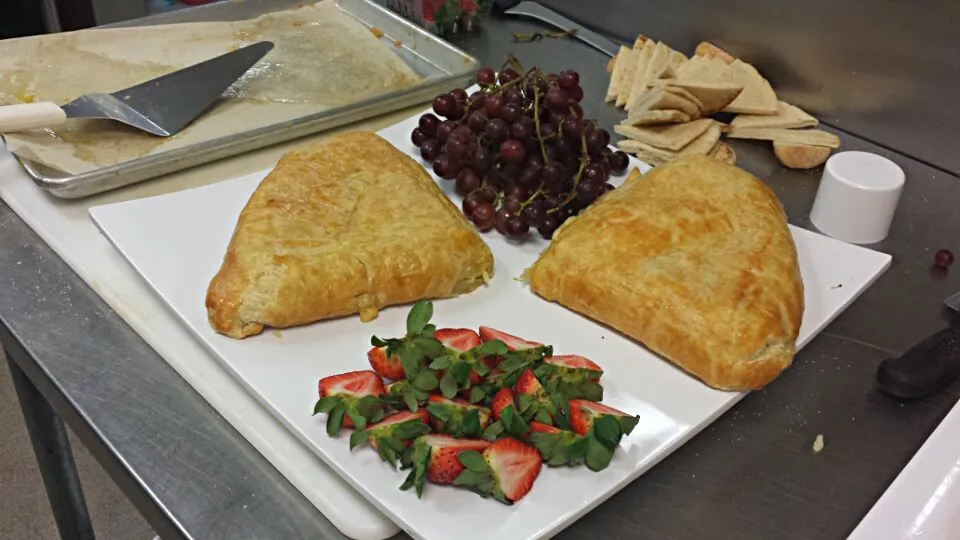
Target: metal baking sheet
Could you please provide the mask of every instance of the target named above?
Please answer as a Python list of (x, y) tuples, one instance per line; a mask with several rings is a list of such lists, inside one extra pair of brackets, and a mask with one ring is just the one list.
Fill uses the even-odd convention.
[[(427, 101), (441, 91), (468, 84), (479, 64), (476, 59), (416, 25), (379, 5), (368, 0), (333, 0), (340, 9), (367, 27), (376, 27), (384, 33), (380, 39), (392, 44), (391, 49), (414, 71), (424, 79), (420, 83), (409, 88), (384, 94), (348, 105), (332, 108), (290, 120), (127, 161), (80, 174), (71, 175), (32, 161), (18, 158), (22, 166), (38, 185), (57, 197), (78, 198), (110, 190), (249, 151), (398, 110)], [(302, 5), (302, 1), (278, 0), (230, 0), (223, 2), (111, 26), (133, 26), (187, 22), (242, 20)], [(392, 45), (396, 39), (403, 45), (396, 47)]]

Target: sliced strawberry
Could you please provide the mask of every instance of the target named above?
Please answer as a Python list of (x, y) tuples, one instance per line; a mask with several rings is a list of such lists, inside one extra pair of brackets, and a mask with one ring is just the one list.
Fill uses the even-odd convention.
[(518, 410), (523, 420), (528, 422), (533, 420), (550, 425), (555, 425), (561, 416), (561, 408), (546, 391), (531, 369), (526, 369), (520, 375), (514, 387)]
[(463, 328), (446, 328), (442, 329), (437, 329), (434, 334), (435, 339), (441, 342), (445, 347), (460, 352), (464, 352), (475, 347), (480, 346), (482, 342), (479, 335), (471, 329)]
[[(589, 439), (573, 432), (542, 424), (531, 422), (530, 427), (529, 443), (538, 449), (545, 463), (552, 467), (567, 465), (572, 466), (581, 464), (586, 460), (588, 451), (590, 447)], [(605, 448), (600, 451), (607, 452)]]
[(382, 379), (377, 373), (368, 370), (351, 372), (322, 378), (318, 383), (320, 398), (315, 405), (314, 414), (327, 413), (328, 417), (326, 425), (328, 435), (333, 436), (337, 435), (342, 427), (357, 427), (363, 430), (369, 422), (379, 421), (384, 415), (386, 404), (381, 398), (385, 391)]
[(483, 451), (491, 445), (490, 441), (471, 439), (456, 439), (447, 435), (431, 434), (419, 437), (405, 453), (404, 468), (411, 468), (410, 472), (400, 489), (405, 490), (415, 487), (419, 498), (422, 494), (423, 488), (426, 480), (438, 485), (451, 485), (464, 469), (457, 457), (463, 451)]
[(469, 437), (479, 437), (490, 422), (491, 413), (489, 409), (471, 404), (463, 400), (457, 399), (449, 399), (436, 395), (430, 395), (427, 410), (431, 418), (431, 424), (437, 432), (451, 435), (458, 438)]
[(534, 421), (529, 423), (529, 428), (531, 435), (534, 433), (548, 433), (552, 434), (561, 433), (563, 430), (554, 426), (549, 425)]
[(525, 340), (521, 338), (493, 328), (484, 326), (479, 326), (479, 337), (483, 342), (487, 342), (497, 340), (501, 341), (506, 344), (510, 351), (523, 350), (542, 346), (543, 344), (537, 342)]
[(547, 392), (555, 398), (563, 400), (576, 399), (584, 399), (598, 402), (603, 399), (603, 389), (598, 382), (603, 373), (601, 368), (597, 364), (586, 358), (578, 355), (545, 356), (544, 362), (534, 368), (534, 373), (543, 384)]
[(597, 373), (596, 378), (598, 381), (603, 372), (602, 368), (597, 364), (588, 358), (578, 355), (555, 355), (544, 358), (544, 363), (574, 369), (583, 369)]
[(416, 412), (402, 411), (387, 416), (377, 423), (368, 425), (366, 429), (354, 431), (350, 438), (350, 446), (351, 450), (367, 441), (375, 449), (383, 460), (395, 467), (401, 453), (413, 440), (429, 431), (428, 423), (429, 418), (427, 413), (423, 408)]
[(601, 470), (608, 465), (616, 448), (624, 434), (630, 434), (639, 420), (639, 416), (631, 416), (617, 409), (601, 404), (584, 400), (573, 399), (569, 403), (569, 417), (571, 429), (588, 440), (585, 457), (588, 467), (593, 470)]
[(484, 344), (474, 330), (458, 328), (436, 330), (433, 337), (446, 347), (447, 354), (433, 358), (428, 368), (439, 374), (441, 394), (450, 399), (458, 394), (475, 402), (486, 397), (486, 392), (482, 394), (465, 391), (482, 383), (491, 370), (489, 358), (507, 352), (505, 345), (500, 342)]
[(489, 425), (483, 432), (483, 437), (496, 438), (506, 435), (521, 439), (525, 439), (529, 429), (517, 409), (513, 391), (507, 387), (503, 387), (495, 394), (491, 402), (491, 407), (494, 415), (497, 420)]
[(492, 496), (505, 504), (511, 504), (523, 498), (531, 489), (542, 468), (542, 459), (537, 449), (515, 439), (503, 438), (496, 441), (481, 453), (476, 451), (467, 451), (459, 454), (458, 459), (465, 469), (454, 481), (454, 485), (465, 486), (484, 497)]
[(499, 390), (493, 397), (490, 406), (493, 416), (497, 419), (501, 419), (501, 412), (509, 406), (515, 407), (514, 394), (510, 388), (504, 387)]
[(398, 356), (394, 356), (388, 357), (386, 353), (386, 347), (373, 347), (368, 351), (367, 356), (369, 362), (374, 371), (382, 377), (387, 379), (396, 381), (404, 379), (404, 371)]

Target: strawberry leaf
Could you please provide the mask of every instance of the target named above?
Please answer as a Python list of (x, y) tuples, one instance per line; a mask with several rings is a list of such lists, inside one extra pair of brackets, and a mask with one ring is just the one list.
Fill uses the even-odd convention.
[(353, 423), (356, 429), (361, 430), (365, 429), (367, 422), (366, 418), (362, 415), (357, 412), (353, 406), (347, 409), (346, 414), (350, 419)]
[(438, 383), (436, 375), (427, 371), (421, 371), (416, 377), (413, 382), (413, 386), (420, 390), (428, 392), (438, 388)]
[(507, 406), (501, 413), (501, 421), (503, 422), (505, 430), (509, 434), (522, 439), (529, 431), (529, 427), (515, 410), (513, 406)]
[(411, 388), (406, 390), (403, 394), (403, 399), (404, 403), (408, 409), (412, 412), (417, 412), (419, 408), (419, 403), (417, 398), (414, 393), (414, 389)]
[[(412, 446), (409, 462), (404, 464), (405, 467), (411, 467), (412, 469), (403, 483), (400, 487), (401, 490), (408, 490), (411, 488), (415, 488), (418, 498), (422, 496), (425, 480), (426, 471), (429, 463), (431, 450), (429, 446), (419, 438)], [(406, 461), (405, 457), (401, 461)]]
[(398, 439), (413, 439), (425, 434), (429, 431), (429, 426), (418, 420), (411, 420), (396, 426), (395, 433), (395, 437)]
[(420, 371), (422, 364), (421, 360), (422, 358), (421, 354), (414, 348), (408, 346), (404, 346), (399, 355), (401, 364), (406, 380), (415, 380)]
[(484, 343), (470, 350), (470, 351), (474, 356), (479, 358), (491, 356), (501, 356), (507, 354), (509, 350), (506, 344), (500, 340), (493, 340)]
[(619, 424), (624, 434), (629, 435), (638, 423), (639, 421), (639, 416), (622, 416), (618, 418)]
[(458, 390), (458, 385), (451, 372), (451, 370), (447, 370), (444, 374), (439, 383), (439, 387), (443, 396), (449, 399), (453, 398), (456, 394)]
[(594, 437), (587, 437), (586, 459), (586, 463), (589, 468), (594, 471), (599, 471), (604, 469), (609, 465), (615, 449), (607, 446)]
[(467, 470), (475, 472), (485, 472), (489, 471), (489, 467), (486, 462), (481, 453), (476, 451), (464, 451), (457, 454), (457, 459)]
[(434, 358), (443, 355), (446, 349), (441, 342), (432, 337), (433, 335), (433, 330), (431, 330), (429, 334), (425, 335), (426, 332), (416, 337), (411, 340), (412, 345), (416, 347), (423, 355), (429, 358)]
[(451, 418), (453, 413), (449, 406), (435, 403), (431, 403), (426, 406), (428, 414), (443, 422), (448, 422)]
[(447, 369), (450, 365), (451, 361), (449, 356), (443, 355), (433, 359), (429, 366), (430, 369), (436, 370), (440, 370)]
[(350, 450), (352, 450), (368, 441), (368, 433), (364, 430), (357, 430), (351, 434), (349, 441), (349, 446)]
[(332, 437), (337, 435), (341, 429), (344, 416), (347, 408), (339, 404), (329, 412), (326, 427), (327, 434)]
[(480, 402), (484, 400), (487, 396), (487, 392), (483, 387), (479, 386), (475, 386), (470, 389), (469, 397), (468, 399), (470, 403), (475, 404)]
[(428, 323), (433, 314), (433, 307), (432, 302), (425, 300), (419, 300), (413, 307), (407, 316), (406, 325), (408, 335), (412, 335), (420, 333)]
[(482, 437), (487, 438), (498, 438), (505, 430), (504, 426), (502, 422), (498, 420), (498, 421), (490, 423), (487, 427), (482, 433)]
[(467, 383), (471, 371), (472, 371), (470, 363), (460, 361), (462, 362), (453, 363), (449, 371), (452, 372), (454, 379), (461, 385)]
[(317, 402), (314, 409), (313, 415), (320, 413), (328, 413), (337, 405), (341, 402), (341, 398), (338, 396), (325, 396), (327, 397), (320, 398)]
[(623, 433), (620, 424), (617, 419), (609, 415), (603, 415), (596, 419), (592, 428), (593, 435), (598, 441), (611, 448), (615, 447), (619, 443)]
[(386, 341), (376, 336), (372, 336), (371, 340), (371, 344), (376, 347), (385, 347), (389, 345), (388, 341)]

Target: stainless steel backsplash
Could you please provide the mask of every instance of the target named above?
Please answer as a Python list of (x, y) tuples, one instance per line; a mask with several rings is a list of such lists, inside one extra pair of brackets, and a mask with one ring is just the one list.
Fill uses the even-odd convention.
[(756, 66), (772, 83), (780, 98), (810, 111), (828, 124), (960, 175), (960, 0), (724, 0), (543, 0), (542, 3), (593, 29), (603, 31), (623, 41), (631, 41), (639, 32), (689, 54), (700, 40), (709, 40)]

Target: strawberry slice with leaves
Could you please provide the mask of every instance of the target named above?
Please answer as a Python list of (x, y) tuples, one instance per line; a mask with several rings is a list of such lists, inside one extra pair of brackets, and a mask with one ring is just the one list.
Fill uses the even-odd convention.
[(569, 419), (571, 429), (588, 440), (586, 452), (586, 463), (589, 468), (596, 471), (604, 469), (609, 463), (617, 446), (624, 435), (629, 435), (640, 420), (638, 416), (632, 416), (624, 412), (602, 404), (584, 400), (575, 399), (569, 401)]
[(324, 413), (328, 415), (326, 426), (328, 435), (336, 436), (342, 427), (355, 427), (363, 430), (369, 422), (378, 422), (384, 415), (386, 404), (381, 398), (385, 390), (381, 377), (374, 371), (365, 370), (345, 373), (322, 378), (318, 384), (320, 397), (315, 406), (313, 414)]
[(404, 371), (398, 356), (388, 356), (386, 352), (386, 347), (372, 347), (367, 354), (368, 361), (375, 372), (385, 379), (396, 381), (404, 379)]
[(433, 306), (431, 302), (424, 300), (420, 300), (411, 309), (406, 320), (406, 335), (401, 338), (389, 338), (385, 339), (375, 336), (371, 337), (371, 344), (376, 348), (382, 348), (387, 359), (398, 358), (403, 375), (398, 378), (414, 382), (424, 369), (429, 360), (444, 354), (445, 348), (433, 335), (436, 330), (435, 325), (428, 324), (433, 314)]
[(584, 399), (597, 402), (603, 400), (603, 389), (598, 382), (603, 373), (599, 365), (584, 357), (577, 355), (558, 355), (545, 357), (543, 363), (536, 366), (533, 371), (541, 382), (549, 395), (566, 399)]
[(449, 399), (436, 395), (431, 395), (426, 409), (430, 416), (432, 425), (435, 431), (460, 438), (469, 437), (479, 437), (490, 422), (491, 413), (489, 409), (472, 404), (460, 399)]
[[(428, 368), (438, 374), (443, 373), (439, 377), (439, 388), (444, 397), (450, 398), (483, 382), (483, 378), (488, 375), (491, 369), (486, 359), (507, 353), (506, 345), (499, 341), (492, 341), (481, 343), (479, 336), (470, 329), (442, 329), (436, 331), (435, 336), (446, 347), (446, 354), (434, 358)], [(487, 393), (484, 389), (483, 394), (466, 392), (466, 396), (476, 403), (485, 397)]]
[(515, 384), (514, 389), (516, 396), (517, 409), (524, 421), (535, 421), (550, 425), (555, 425), (562, 420), (563, 408), (564, 403), (555, 400), (546, 391), (531, 369), (526, 369), (520, 375)]
[(483, 437), (498, 438), (505, 434), (520, 439), (524, 439), (530, 430), (518, 411), (513, 391), (508, 387), (503, 387), (493, 397), (491, 401), (491, 410), (496, 421), (491, 423), (483, 432)]
[(439, 485), (451, 485), (464, 469), (457, 457), (460, 453), (468, 451), (480, 452), (492, 445), (489, 441), (474, 439), (457, 439), (448, 435), (436, 434), (429, 434), (418, 437), (405, 452), (403, 458), (403, 468), (411, 470), (400, 489), (404, 491), (414, 487), (418, 497), (421, 497), (426, 480)]
[(526, 340), (499, 330), (485, 326), (479, 326), (479, 336), (482, 342), (499, 341), (505, 343), (509, 351), (515, 351), (535, 348), (544, 346), (540, 343)]
[(457, 476), (454, 485), (467, 487), (486, 498), (492, 496), (497, 500), (506, 504), (511, 504), (523, 498), (531, 489), (542, 468), (542, 459), (537, 449), (513, 438), (503, 438), (497, 440), (482, 452), (474, 451), (461, 452), (457, 457), (465, 470)]
[(381, 459), (395, 467), (402, 453), (416, 438), (429, 432), (428, 417), (426, 410), (421, 409), (417, 412), (402, 411), (387, 416), (377, 423), (368, 425), (365, 429), (355, 431), (350, 437), (350, 450), (368, 442), (378, 453)]
[(573, 466), (583, 464), (586, 458), (589, 442), (587, 438), (574, 432), (537, 422), (531, 422), (529, 426), (530, 433), (528, 439), (530, 443), (539, 451), (545, 463), (550, 467), (565, 466)]

